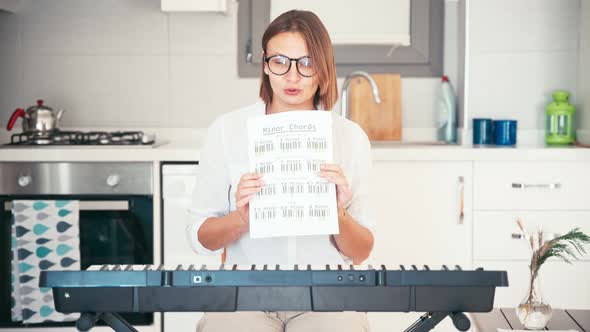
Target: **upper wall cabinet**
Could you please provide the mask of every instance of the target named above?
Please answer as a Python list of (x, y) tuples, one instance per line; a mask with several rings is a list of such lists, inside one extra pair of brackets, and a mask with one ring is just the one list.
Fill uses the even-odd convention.
[(20, 1), (22, 0), (0, 0), (0, 10), (11, 12), (16, 12), (18, 9), (20, 5)]
[(316, 13), (329, 31), (334, 48), (338, 76), (344, 76), (355, 70), (363, 70), (374, 73), (379, 72), (399, 73), (403, 76), (430, 77), (442, 75), (443, 59), (444, 15), (445, 2), (440, 0), (385, 0), (341, 1), (335, 2), (329, 1), (303, 0), (295, 2), (286, 0), (239, 0), (238, 21), (238, 67), (240, 77), (256, 77), (260, 76), (261, 56), (261, 42), (264, 31), (270, 22), (282, 13), (292, 9), (305, 9)]
[(228, 0), (161, 0), (161, 7), (162, 11), (169, 12), (208, 12), (221, 13), (226, 14), (228, 10)]

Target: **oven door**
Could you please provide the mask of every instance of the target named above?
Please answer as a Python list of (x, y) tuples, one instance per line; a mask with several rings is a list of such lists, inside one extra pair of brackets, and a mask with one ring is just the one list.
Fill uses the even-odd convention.
[[(33, 327), (74, 326), (74, 322), (58, 323), (23, 324), (11, 320), (10, 306), (11, 302), (11, 227), (12, 215), (11, 211), (12, 201), (17, 199), (50, 200), (80, 200), (80, 210), (79, 215), (81, 268), (85, 269), (92, 265), (113, 264), (153, 264), (154, 260), (153, 215), (153, 196), (147, 195), (0, 195), (0, 328), (9, 327)], [(133, 326), (152, 325), (154, 318), (154, 313), (142, 314), (122, 314)]]

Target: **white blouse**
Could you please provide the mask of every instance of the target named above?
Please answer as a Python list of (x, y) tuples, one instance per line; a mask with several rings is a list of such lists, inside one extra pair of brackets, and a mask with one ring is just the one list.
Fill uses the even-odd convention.
[[(223, 249), (215, 251), (208, 250), (199, 242), (197, 234), (200, 227), (207, 218), (224, 216), (235, 209), (235, 193), (240, 177), (249, 171), (248, 164), (247, 141), (248, 136), (246, 124), (248, 117), (265, 115), (265, 104), (260, 100), (253, 105), (219, 116), (209, 128), (201, 149), (200, 154), (197, 183), (188, 213), (186, 232), (192, 249), (199, 254), (211, 254), (220, 253)], [(238, 240), (227, 247), (226, 264), (352, 264), (350, 259), (339, 252), (331, 242), (329, 235), (279, 237), (251, 239), (248, 232)], [(366, 134), (357, 124), (332, 111), (333, 122), (334, 162), (340, 165), (349, 184), (353, 197), (346, 211), (358, 222), (373, 231), (374, 223), (369, 202), (370, 175), (372, 164), (370, 143)]]

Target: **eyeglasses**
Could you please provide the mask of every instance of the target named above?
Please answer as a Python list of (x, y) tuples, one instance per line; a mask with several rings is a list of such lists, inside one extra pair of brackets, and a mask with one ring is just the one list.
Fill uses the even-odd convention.
[(310, 77), (316, 74), (316, 70), (314, 65), (310, 57), (306, 56), (299, 58), (290, 58), (286, 56), (282, 55), (273, 55), (275, 56), (265, 57), (264, 60), (268, 65), (269, 69), (273, 74), (278, 75), (284, 75), (290, 70), (292, 61), (295, 61), (297, 70), (300, 75), (306, 77)]

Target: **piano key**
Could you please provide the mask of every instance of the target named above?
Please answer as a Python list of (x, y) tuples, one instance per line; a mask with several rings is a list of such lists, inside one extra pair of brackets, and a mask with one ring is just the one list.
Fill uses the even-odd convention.
[(462, 269), (459, 265), (455, 265), (455, 269), (459, 271), (462, 271)]
[(133, 271), (133, 266), (129, 264), (128, 265), (127, 264), (123, 270), (126, 271)]
[(309, 264), (308, 263), (306, 269), (309, 270), (311, 270), (311, 265)]
[(313, 267), (310, 269), (317, 271), (324, 271), (325, 267), (325, 265), (314, 264), (310, 266)]
[(330, 266), (329, 264), (328, 264), (325, 265), (325, 270), (329, 271), (330, 269), (331, 271)]
[(343, 271), (342, 265), (340, 264), (337, 265), (337, 270), (341, 271), (342, 269)]
[(210, 264), (206, 265), (206, 270), (211, 271), (217, 271), (219, 267), (219, 265), (215, 264)]
[(178, 264), (175, 270), (178, 271), (183, 271), (183, 266), (182, 264)]
[(193, 271), (195, 268), (194, 264), (190, 264), (187, 270), (189, 271)]
[(281, 264), (280, 266), (279, 264), (279, 269), (282, 270), (287, 271), (294, 270), (296, 265), (286, 264)]
[(294, 265), (294, 270), (299, 270), (299, 265), (297, 264)]
[(143, 270), (146, 271), (153, 270), (153, 265), (145, 265)]
[(160, 271), (162, 271), (164, 268), (164, 264), (159, 264), (155, 270)]
[(424, 265), (424, 270), (429, 271), (430, 271), (430, 267), (429, 269), (428, 265)]
[(264, 264), (262, 268), (262, 270), (266, 271), (267, 269), (268, 271), (268, 264)]
[(231, 265), (225, 264), (224, 266), (224, 270), (233, 270), (237, 269), (237, 265), (233, 264)]
[(202, 264), (199, 270), (203, 271), (206, 270), (206, 264)]
[(329, 266), (329, 270), (333, 271), (337, 271), (338, 269), (338, 265), (336, 264), (330, 264)]
[(387, 270), (387, 269), (386, 265), (382, 264), (381, 267), (382, 270)]
[(406, 270), (404, 266), (405, 265), (400, 265), (400, 269), (401, 271), (405, 271)]
[(87, 271), (99, 271), (102, 267), (102, 265), (92, 265), (87, 268)]
[(448, 265), (442, 265), (443, 269), (446, 271), (450, 270), (449, 269), (447, 266)]
[(416, 265), (413, 264), (411, 265), (413, 270), (418, 270), (416, 266)]
[(225, 270), (225, 264), (223, 263), (221, 263), (219, 267), (219, 269), (220, 271)]
[(353, 270), (362, 271), (368, 270), (368, 269), (367, 265), (353, 265)]
[(278, 264), (275, 265), (275, 270), (280, 270), (280, 265)]
[(251, 270), (251, 265), (238, 264), (237, 266), (236, 264), (236, 269), (234, 270), (242, 271), (246, 271)]
[(368, 270), (374, 270), (373, 266), (370, 264), (367, 266)]

